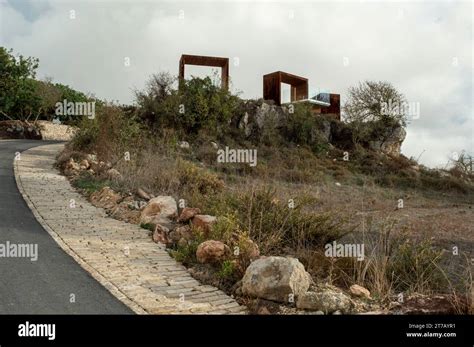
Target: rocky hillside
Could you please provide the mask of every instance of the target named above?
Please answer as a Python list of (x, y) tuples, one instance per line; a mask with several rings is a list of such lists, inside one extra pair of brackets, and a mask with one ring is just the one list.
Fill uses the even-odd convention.
[(262, 100), (244, 100), (213, 85), (209, 79), (186, 80), (177, 90), (167, 84), (170, 80), (159, 76), (152, 80), (147, 90), (137, 93), (137, 106), (106, 105), (98, 111), (94, 119), (82, 119), (80, 129), (58, 159), (58, 166), (77, 188), (89, 197), (92, 203), (105, 209), (114, 218), (141, 225), (150, 235), (150, 241), (164, 244), (172, 256), (183, 263), (198, 280), (221, 288), (255, 313), (326, 314), (376, 312), (381, 314), (430, 312), (471, 313), (472, 274), (469, 260), (473, 257), (474, 243), (470, 226), (474, 220), (473, 206), (474, 189), (472, 173), (458, 169), (442, 170), (429, 169), (400, 153), (400, 147), (406, 135), (403, 123), (385, 117), (375, 120), (348, 123), (313, 114), (309, 105), (297, 103), (280, 107)]

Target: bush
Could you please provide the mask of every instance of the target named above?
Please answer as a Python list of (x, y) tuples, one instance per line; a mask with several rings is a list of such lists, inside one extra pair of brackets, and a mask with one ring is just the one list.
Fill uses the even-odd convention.
[(443, 251), (435, 248), (429, 240), (424, 240), (420, 242), (405, 240), (406, 241), (397, 246), (393, 253), (389, 267), (388, 273), (393, 275), (393, 289), (398, 292), (408, 291), (421, 293), (443, 289), (447, 287), (446, 279), (440, 269), (440, 265), (442, 257)]
[(231, 118), (237, 110), (240, 99), (229, 92), (215, 85), (209, 77), (203, 79), (195, 77), (189, 80), (183, 80), (178, 89), (173, 89), (173, 84), (176, 79), (168, 74), (160, 74), (152, 77), (145, 90), (136, 92), (136, 100), (139, 107), (139, 116), (156, 129), (173, 128), (187, 135), (196, 135), (202, 128), (211, 134), (216, 135), (223, 131), (227, 131)]
[(14, 56), (12, 49), (8, 50), (4, 47), (0, 47), (0, 117), (4, 117), (11, 120), (14, 119), (26, 120), (38, 110), (41, 101), (35, 93), (35, 76), (38, 65), (38, 59), (31, 57), (26, 58), (21, 55)]
[(197, 263), (196, 252), (199, 245), (200, 244), (205, 241), (203, 233), (193, 228), (193, 239), (189, 240), (186, 244), (180, 244), (176, 245), (174, 249), (170, 253), (177, 261), (181, 262), (185, 265), (195, 264)]
[(89, 195), (96, 191), (98, 191), (107, 186), (111, 186), (112, 184), (113, 183), (107, 180), (99, 179), (93, 176), (88, 173), (83, 173), (82, 175), (75, 180), (74, 181), (74, 186), (85, 191), (87, 195)]
[(179, 160), (177, 164), (177, 170), (176, 174), (178, 178), (181, 190), (185, 190), (194, 192), (198, 192), (204, 194), (220, 191), (224, 186), (224, 182), (221, 180), (214, 174), (205, 169), (201, 168), (190, 162), (182, 160)]
[(221, 267), (219, 273), (218, 271), (218, 276), (221, 278), (226, 279), (230, 279), (234, 277), (235, 275), (235, 267), (234, 262), (233, 262), (230, 260), (226, 260), (221, 263)]
[(317, 127), (315, 117), (311, 112), (311, 108), (310, 104), (300, 103), (293, 104), (294, 108), (294, 112), (289, 116), (287, 121), (283, 129), (283, 133), (285, 138), (289, 141), (298, 144), (302, 145), (311, 144), (317, 141), (315, 131)]
[[(288, 202), (279, 202), (273, 190), (264, 188), (241, 192), (224, 192), (218, 195), (200, 197), (196, 204), (202, 206), (202, 210), (214, 215), (231, 217), (230, 221), (235, 220), (239, 231), (248, 233), (249, 237), (256, 242), (263, 254), (277, 253), (325, 244), (338, 238), (352, 230), (348, 225), (348, 221), (341, 218), (337, 218), (331, 213), (317, 213), (305, 211), (304, 207), (314, 202), (310, 197), (302, 197), (295, 200), (295, 208), (289, 208)], [(191, 197), (190, 204), (195, 204)]]
[(72, 140), (73, 148), (85, 151), (96, 151), (98, 155), (109, 158), (111, 154), (121, 157), (125, 151), (137, 150), (140, 146), (142, 138), (141, 136), (143, 132), (140, 124), (133, 114), (126, 114), (121, 107), (114, 105), (105, 105), (96, 110), (96, 116), (92, 119), (84, 117), (79, 125), (80, 129)]

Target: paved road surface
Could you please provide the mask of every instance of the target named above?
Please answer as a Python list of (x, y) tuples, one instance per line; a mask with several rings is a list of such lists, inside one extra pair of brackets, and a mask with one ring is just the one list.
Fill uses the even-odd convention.
[[(63, 251), (36, 220), (23, 199), (17, 188), (13, 171), (13, 161), (15, 153), (37, 146), (47, 144), (47, 142), (30, 140), (0, 140), (0, 246), (8, 244), (38, 244), (38, 261), (32, 261), (28, 258), (12, 258), (0, 257), (0, 314), (129, 314), (133, 312), (104, 288)], [(75, 303), (71, 303), (71, 293), (75, 295)]]

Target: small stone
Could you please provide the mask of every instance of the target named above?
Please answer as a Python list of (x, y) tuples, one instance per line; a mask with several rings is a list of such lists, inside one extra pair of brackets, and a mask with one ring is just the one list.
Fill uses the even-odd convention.
[(199, 245), (196, 252), (196, 256), (197, 260), (201, 263), (215, 263), (219, 262), (223, 260), (230, 254), (230, 250), (228, 246), (223, 243), (224, 242), (213, 240), (209, 240), (204, 242)]
[(193, 217), (192, 222), (193, 226), (200, 228), (205, 232), (207, 233), (211, 230), (212, 226), (217, 220), (217, 218), (213, 216), (197, 214)]
[(348, 312), (352, 309), (352, 302), (349, 296), (336, 287), (328, 285), (320, 285), (313, 291), (309, 291), (298, 297), (296, 303), (297, 308), (310, 310), (321, 311), (327, 314), (337, 311)]
[(88, 161), (92, 163), (97, 164), (97, 156), (94, 154), (87, 154), (86, 158), (87, 158)]
[(351, 286), (350, 289), (351, 294), (357, 297), (361, 297), (363, 298), (370, 299), (370, 291), (359, 285), (355, 284)]
[(178, 243), (183, 239), (187, 241), (191, 240), (193, 235), (192, 234), (191, 229), (188, 225), (185, 225), (177, 227), (169, 233), (169, 242), (174, 243)]
[(148, 201), (149, 200), (151, 199), (150, 195), (143, 190), (144, 189), (138, 188), (137, 191), (137, 195), (141, 198)]
[(195, 208), (185, 207), (182, 211), (177, 221), (183, 223), (188, 221), (194, 217), (196, 215), (201, 213), (200, 209), (199, 208)]
[(85, 159), (83, 160), (79, 163), (81, 171), (82, 170), (87, 170), (91, 167), (90, 166), (89, 162)]
[(182, 142), (178, 142), (180, 143), (178, 144), (180, 148), (184, 149), (188, 149), (190, 148), (190, 144), (186, 141), (180, 141)]
[(81, 169), (79, 164), (75, 162), (73, 158), (70, 158), (65, 167), (64, 172), (67, 176), (72, 176), (77, 175), (80, 169)]
[(267, 307), (263, 306), (259, 308), (257, 312), (258, 315), (269, 315), (271, 314)]
[(169, 243), (168, 242), (168, 238), (167, 236), (169, 232), (169, 229), (166, 227), (159, 224), (157, 224), (153, 233), (153, 235), (152, 237), (154, 242), (158, 243), (159, 242), (165, 244)]
[(110, 187), (105, 187), (98, 191), (91, 194), (90, 199), (91, 203), (96, 206), (106, 209), (111, 209), (115, 207), (122, 199), (121, 195), (112, 190)]
[(122, 179), (122, 176), (120, 172), (114, 168), (110, 168), (112, 169), (107, 170), (107, 177), (110, 179), (114, 180), (118, 180)]

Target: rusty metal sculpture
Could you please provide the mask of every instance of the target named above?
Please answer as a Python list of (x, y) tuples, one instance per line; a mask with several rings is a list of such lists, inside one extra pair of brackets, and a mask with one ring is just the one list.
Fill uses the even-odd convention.
[(214, 67), (221, 67), (221, 87), (226, 90), (228, 90), (229, 78), (229, 59), (227, 58), (206, 56), (188, 55), (182, 54), (179, 64), (179, 81), (184, 80), (185, 72), (185, 65), (194, 65)]
[[(328, 104), (327, 106), (313, 104), (312, 108), (312, 112), (315, 114), (322, 114), (326, 115), (331, 116), (339, 120), (340, 120), (340, 94), (327, 93), (323, 93), (324, 95), (324, 99), (326, 99)], [(318, 98), (321, 94), (316, 97)]]
[(290, 98), (292, 102), (300, 100), (304, 100), (308, 98), (308, 79), (281, 71), (277, 71), (263, 76), (263, 96), (264, 100), (274, 100), (276, 105), (281, 105), (281, 83), (289, 84), (291, 87), (291, 94)]
[(281, 71), (277, 71), (263, 76), (263, 96), (264, 100), (273, 100), (275, 104), (281, 106), (281, 83), (285, 83), (291, 86), (290, 102), (298, 102), (296, 101), (309, 102), (312, 106), (312, 110), (313, 114), (325, 114), (340, 119), (340, 95), (328, 93), (324, 95), (324, 102), (315, 98), (308, 99), (308, 79)]

